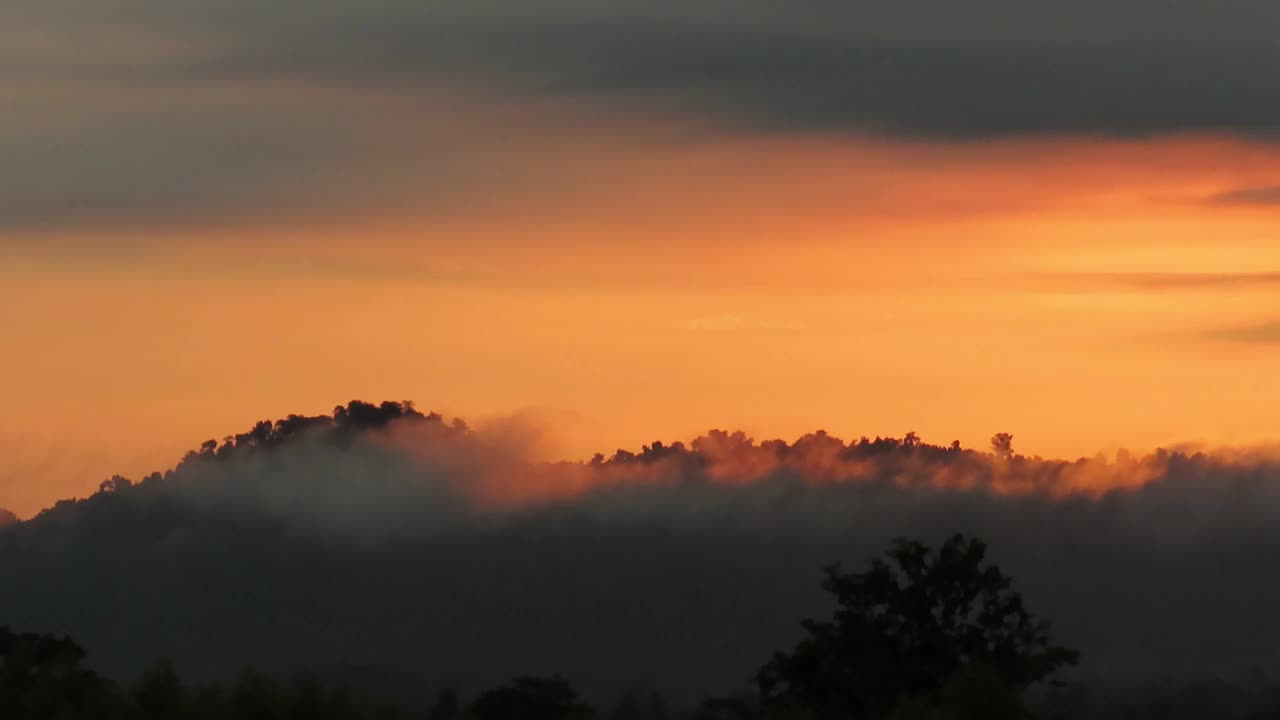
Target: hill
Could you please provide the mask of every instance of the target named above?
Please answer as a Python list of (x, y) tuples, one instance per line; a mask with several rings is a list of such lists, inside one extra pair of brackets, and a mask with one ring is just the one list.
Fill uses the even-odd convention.
[(832, 562), (862, 563), (897, 535), (938, 538), (957, 530), (988, 538), (995, 559), (1018, 579), (1031, 605), (1082, 651), (1085, 671), (1119, 676), (1280, 669), (1280, 627), (1272, 611), (1280, 578), (1261, 571), (1280, 549), (1279, 471), (1266, 459), (1165, 452), (1139, 458), (1061, 461), (1022, 457), (1005, 441), (989, 453), (924, 443), (913, 435), (844, 442), (821, 432), (794, 440), (757, 442), (740, 433), (712, 432), (689, 443), (659, 443), (582, 463), (529, 463), (511, 443), (402, 403), (352, 403), (324, 417), (290, 416), (191, 452), (170, 470), (141, 479), (111, 478), (90, 498), (64, 501), (0, 535), (0, 563), (7, 579), (0, 615), (10, 625), (71, 634), (93, 650), (98, 668), (116, 676), (135, 673), (158, 657), (169, 657), (194, 677), (227, 677), (249, 664), (264, 670), (361, 666), (398, 669), (416, 676), (481, 688), (519, 672), (561, 672), (600, 692), (640, 685), (689, 690), (740, 687), (769, 652), (798, 638), (797, 619), (822, 611), (818, 569)]

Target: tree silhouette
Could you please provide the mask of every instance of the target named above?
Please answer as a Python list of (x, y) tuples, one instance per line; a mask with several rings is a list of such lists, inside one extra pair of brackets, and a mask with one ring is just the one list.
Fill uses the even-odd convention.
[(820, 718), (881, 718), (906, 699), (919, 698), (931, 704), (958, 673), (981, 668), (1017, 692), (1077, 659), (1075, 651), (1053, 644), (1047, 624), (1030, 615), (1005, 573), (986, 561), (986, 545), (979, 540), (955, 534), (935, 551), (918, 542), (898, 539), (882, 559), (873, 560), (863, 573), (843, 573), (838, 566), (828, 567), (822, 588), (834, 595), (837, 607), (830, 621), (807, 620), (802, 624), (808, 635), (789, 653), (779, 653), (759, 671), (757, 682), (767, 705), (804, 707)]
[(524, 676), (518, 677), (509, 685), (486, 692), (476, 699), (470, 709), (469, 716), (478, 720), (511, 720), (515, 718), (522, 720), (571, 720), (593, 717), (592, 709), (580, 702), (575, 691), (567, 680), (557, 675), (546, 678)]
[(110, 684), (82, 666), (85, 651), (70, 638), (28, 633), (18, 634), (0, 625), (0, 718), (49, 718), (111, 716), (105, 707), (110, 699)]
[(1013, 456), (1014, 452), (1012, 445), (1013, 439), (1013, 434), (1001, 432), (993, 436), (991, 440), (991, 448), (993, 453), (998, 456), (1004, 458), (1009, 458)]
[(696, 720), (755, 720), (760, 716), (753, 698), (733, 697), (712, 698), (705, 701), (700, 707), (696, 716)]
[(1024, 706), (1018, 689), (1011, 686), (1001, 677), (986, 667), (974, 665), (959, 672), (944, 685), (936, 698), (916, 697), (900, 701), (889, 716), (889, 720), (1025, 720), (1031, 716)]
[(668, 712), (665, 699), (657, 690), (634, 690), (624, 694), (616, 703), (609, 715), (610, 720), (665, 720), (668, 716)]
[(178, 720), (188, 715), (187, 708), (187, 691), (171, 662), (162, 661), (155, 664), (143, 674), (133, 689), (134, 702), (141, 720)]

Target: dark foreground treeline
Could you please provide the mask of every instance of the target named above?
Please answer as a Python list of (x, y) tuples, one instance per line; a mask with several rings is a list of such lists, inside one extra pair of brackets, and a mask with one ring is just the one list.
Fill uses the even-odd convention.
[(432, 688), (417, 702), (394, 701), (360, 689), (339, 677), (302, 674), (287, 678), (249, 672), (224, 685), (187, 684), (169, 662), (160, 662), (132, 682), (118, 683), (89, 670), (85, 651), (70, 638), (0, 629), (0, 718), (16, 720), (304, 720), (346, 720), (416, 718), (432, 720), (568, 720), (578, 718), (615, 718), (619, 720), (976, 720), (1123, 718), (1234, 718), (1252, 720), (1280, 717), (1280, 688), (1259, 681), (1248, 687), (1222, 683), (1166, 684), (1125, 691), (1056, 679), (1059, 670), (1076, 663), (1077, 652), (1054, 643), (1048, 624), (1032, 616), (1007, 575), (986, 560), (985, 544), (957, 534), (935, 549), (902, 539), (860, 573), (827, 568), (822, 586), (836, 603), (830, 619), (802, 621), (803, 637), (791, 650), (776, 652), (759, 669), (750, 690), (680, 708), (656, 691), (634, 691), (596, 707), (584, 700), (566, 678), (521, 676), (502, 686), (467, 696), (455, 688)]
[[(936, 549), (901, 539), (863, 572), (847, 573), (834, 566), (827, 568), (822, 588), (834, 597), (836, 608), (829, 620), (804, 620), (804, 638), (789, 651), (776, 652), (757, 671), (752, 693), (708, 700), (694, 713), (699, 718), (813, 718), (819, 720), (939, 718), (995, 720), (1024, 717), (1023, 692), (1076, 660), (1076, 651), (1054, 644), (1047, 623), (1032, 617), (1009, 578), (987, 560), (983, 542), (956, 534)], [(117, 685), (84, 668), (84, 652), (73, 640), (0, 629), (0, 718), (102, 718), (174, 720), (180, 718), (388, 718), (418, 716), (483, 720), (553, 720), (590, 717), (596, 714), (562, 677), (520, 677), (508, 685), (483, 692), (464, 705), (453, 690), (442, 691), (429, 708), (399, 709), (361, 699), (313, 679), (278, 682), (250, 674), (228, 687), (187, 687), (169, 664), (156, 665), (131, 686)], [(614, 717), (659, 718), (672, 716), (658, 696), (632, 695), (617, 706)]]
[[(564, 678), (517, 678), (505, 686), (468, 697), (451, 688), (438, 689), (427, 702), (390, 701), (376, 693), (352, 689), (339, 680), (303, 674), (284, 679), (246, 671), (233, 682), (218, 686), (186, 684), (169, 663), (160, 663), (132, 683), (115, 683), (82, 668), (83, 651), (70, 640), (44, 635), (16, 635), (0, 629), (4, 651), (0, 664), (0, 716), (16, 720), (54, 718), (101, 718), (105, 720), (517, 720), (550, 720), (592, 718), (600, 720), (806, 720), (817, 716), (795, 708), (770, 710), (753, 694), (707, 700), (698, 706), (673, 702), (656, 690), (637, 690), (595, 705), (583, 701)], [(1004, 718), (1055, 718), (1063, 720), (1262, 720), (1280, 717), (1280, 687), (1262, 682), (1167, 682), (1125, 687), (1079, 684), (1033, 689), (1020, 702), (1010, 702), (1008, 693), (989, 684), (990, 678), (975, 674), (952, 683), (942, 695), (942, 702), (931, 705), (905, 704), (889, 715), (890, 720), (1000, 720)]]

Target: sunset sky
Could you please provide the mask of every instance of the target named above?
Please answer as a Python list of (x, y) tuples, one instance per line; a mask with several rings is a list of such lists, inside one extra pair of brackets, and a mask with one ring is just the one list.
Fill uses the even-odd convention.
[(1269, 0), (974, 0), (946, 3), (922, 0), (426, 2), (364, 1), (11, 0), (0, 7), (0, 502), (24, 517), (62, 497), (86, 494), (114, 472), (133, 476), (168, 467), (187, 449), (287, 413), (323, 413), (352, 398), (401, 400), (477, 422), (520, 413), (552, 428), (540, 452), (569, 459), (722, 427), (787, 438), (822, 427), (843, 437), (916, 432), (927, 440), (983, 447), (994, 432), (1011, 431), (1023, 453), (1073, 456), (1181, 442), (1241, 445), (1278, 440), (1280, 380), (1280, 4)]

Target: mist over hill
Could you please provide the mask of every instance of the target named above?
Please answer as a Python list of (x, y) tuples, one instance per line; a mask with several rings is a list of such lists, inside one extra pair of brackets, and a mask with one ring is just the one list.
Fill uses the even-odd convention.
[(15, 626), (70, 633), (93, 650), (95, 667), (125, 676), (164, 656), (196, 676), (224, 677), (250, 664), (265, 670), (305, 667), (381, 667), (475, 687), (521, 672), (564, 672), (588, 687), (612, 690), (639, 685), (690, 690), (741, 686), (771, 650), (795, 642), (798, 618), (823, 613), (818, 571), (829, 563), (861, 564), (897, 535), (935, 539), (957, 531), (980, 536), (1061, 638), (1082, 650), (1082, 673), (1130, 678), (1168, 673), (1213, 675), (1280, 670), (1280, 576), (1267, 570), (1280, 550), (1280, 466), (1264, 452), (1161, 451), (1149, 455), (1062, 461), (1020, 456), (1008, 436), (997, 436), (989, 452), (926, 443), (914, 436), (843, 441), (820, 431), (789, 442), (715, 431), (687, 443), (659, 443), (582, 462), (532, 462), (513, 433), (477, 430), (403, 403), (350, 403), (323, 417), (290, 416), (192, 451), (170, 470), (139, 479), (111, 478), (91, 498), (62, 501), (34, 518), (0, 529), (0, 618)]

